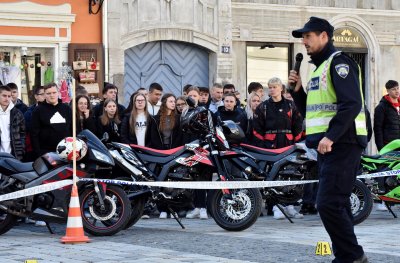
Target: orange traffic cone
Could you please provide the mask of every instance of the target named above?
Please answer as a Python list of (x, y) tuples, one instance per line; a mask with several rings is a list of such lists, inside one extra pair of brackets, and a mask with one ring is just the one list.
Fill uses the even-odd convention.
[(65, 236), (61, 238), (61, 243), (85, 243), (91, 241), (88, 237), (84, 235), (84, 233), (81, 214), (80, 205), (77, 187), (74, 182), (72, 189), (68, 215), (67, 227)]

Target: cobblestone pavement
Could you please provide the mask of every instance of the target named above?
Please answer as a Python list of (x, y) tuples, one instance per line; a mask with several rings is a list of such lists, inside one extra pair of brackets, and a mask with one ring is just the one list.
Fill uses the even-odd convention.
[[(287, 220), (275, 220), (271, 217), (264, 216), (259, 218), (255, 225), (246, 231), (238, 232), (228, 232), (218, 227), (213, 220), (183, 219), (186, 229), (182, 230), (178, 224), (172, 219), (158, 219), (140, 220), (135, 226), (112, 237), (92, 237), (92, 243), (73, 245), (65, 245), (58, 242), (65, 233), (65, 226), (59, 225), (53, 225), (56, 235), (50, 235), (45, 227), (36, 227), (32, 225), (22, 224), (0, 237), (0, 262), (23, 262), (28, 259), (37, 259), (39, 263), (44, 262), (177, 262), (323, 262), (331, 262), (333, 256), (315, 256), (315, 249), (318, 241), (330, 241), (322, 225), (318, 216), (307, 216), (303, 219), (296, 219), (294, 224), (290, 224)], [(380, 212), (374, 211), (367, 220), (355, 228), (359, 241), (363, 246), (371, 262), (400, 262), (400, 247), (397, 242), (400, 230), (399, 226), (399, 219), (395, 219), (387, 212)]]

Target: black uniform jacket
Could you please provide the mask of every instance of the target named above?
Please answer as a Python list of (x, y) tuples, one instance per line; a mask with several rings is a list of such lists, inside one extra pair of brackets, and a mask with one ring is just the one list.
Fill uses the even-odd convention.
[[(362, 107), (363, 103), (360, 90), (359, 79), (359, 69), (354, 60), (344, 53), (343, 52), (333, 58), (330, 68), (331, 79), (337, 96), (337, 112), (330, 122), (326, 133), (321, 135), (322, 134), (307, 135), (306, 142), (308, 147), (316, 148), (319, 142), (324, 136), (336, 143), (345, 143), (358, 144), (364, 148), (367, 146), (367, 136), (356, 136), (355, 119)], [(320, 53), (314, 56), (311, 56), (311, 61), (317, 68), (335, 52), (336, 50), (332, 43), (328, 43)], [(305, 116), (306, 106), (306, 94), (302, 88), (297, 92), (293, 92), (292, 95), (300, 112)], [(348, 75), (339, 75), (337, 68), (340, 67), (340, 63), (348, 66)]]

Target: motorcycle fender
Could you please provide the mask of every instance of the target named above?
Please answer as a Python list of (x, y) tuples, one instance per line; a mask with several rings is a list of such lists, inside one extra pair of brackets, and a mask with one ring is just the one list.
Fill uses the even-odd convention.
[(361, 158), (362, 162), (371, 163), (375, 163), (379, 164), (384, 163), (389, 161), (386, 159), (373, 159), (365, 157), (363, 157)]

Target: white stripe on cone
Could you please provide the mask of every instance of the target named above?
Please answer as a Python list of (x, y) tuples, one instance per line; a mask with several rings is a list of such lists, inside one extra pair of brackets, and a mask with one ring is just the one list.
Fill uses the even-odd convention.
[(75, 196), (71, 196), (70, 202), (70, 206), (68, 207), (72, 208), (70, 207), (80, 208), (79, 197)]
[(82, 220), (82, 218), (80, 217), (68, 217), (67, 226), (67, 228), (78, 228), (83, 227)]

